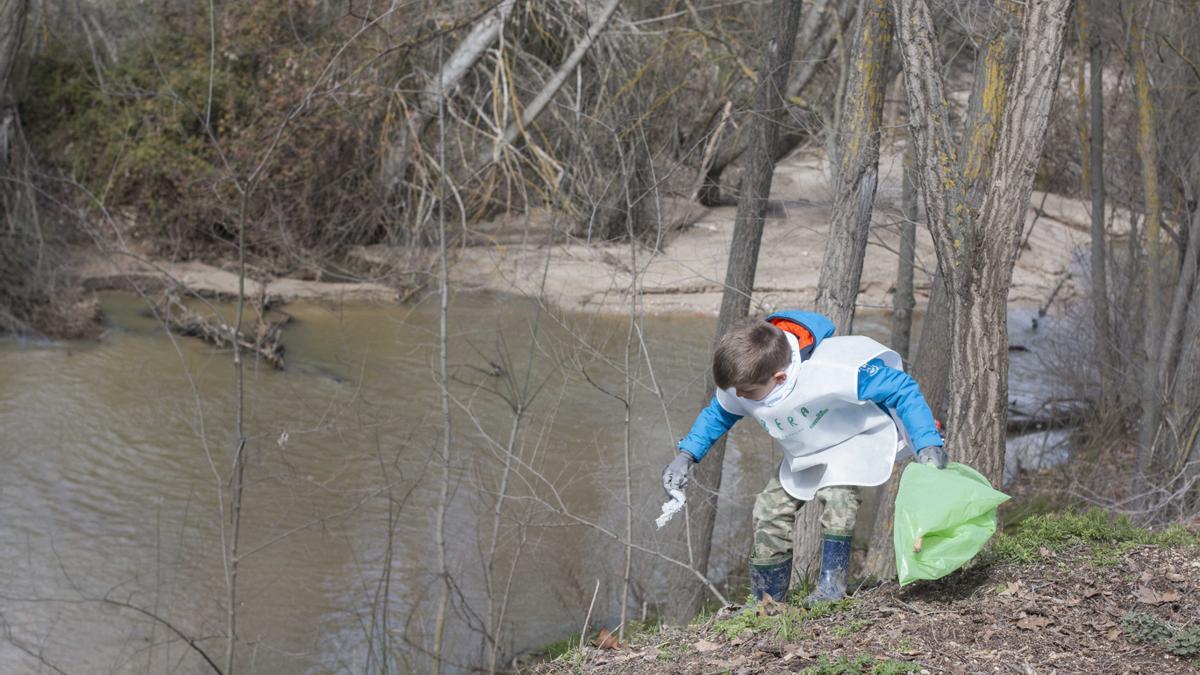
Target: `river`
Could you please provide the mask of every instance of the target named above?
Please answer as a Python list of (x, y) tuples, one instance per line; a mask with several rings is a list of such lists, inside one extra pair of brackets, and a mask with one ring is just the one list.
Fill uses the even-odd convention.
[[(69, 672), (182, 670), (201, 672), (203, 663), (164, 625), (168, 622), (220, 661), (226, 619), (222, 532), (230, 524), (225, 497), (234, 441), (235, 399), (231, 359), (196, 340), (167, 336), (135, 295), (103, 294), (109, 333), (93, 343), (0, 342), (0, 463), (0, 583), (4, 618), (17, 641)], [(246, 380), (247, 470), (238, 599), (239, 663), (258, 673), (357, 672), (389, 660), (394, 671), (423, 670), (438, 593), (438, 559), (432, 536), (439, 490), (441, 414), (436, 375), (437, 311), (432, 304), (396, 307), (291, 303), (286, 310), (296, 318), (285, 332), (288, 368), (282, 373), (248, 362)], [(513, 451), (527, 469), (509, 482), (493, 567), (497, 588), (513, 573), (502, 644), (505, 657), (571, 635), (581, 624), (597, 577), (602, 580), (592, 624), (611, 626), (618, 613), (623, 548), (609, 537), (534, 502), (557, 492), (572, 515), (620, 532), (624, 521), (624, 405), (610, 394), (623, 395), (627, 318), (552, 313), (512, 296), (470, 294), (456, 297), (451, 309), (452, 491), (447, 521), (449, 567), (457, 588), (445, 639), (450, 659), (463, 666), (483, 659), (477, 628), (487, 607), (482, 560), (491, 548), (492, 512), (504, 457), (484, 434), (506, 445), (514, 414), (502, 397), (527, 382), (531, 396)], [(659, 472), (699, 400), (712, 327), (711, 317), (647, 317), (643, 334), (661, 401), (643, 359), (634, 393), (630, 437), (637, 541), (649, 548), (679, 554), (680, 523), (656, 532)], [(716, 565), (718, 576), (740, 565), (749, 500), (771, 465), (770, 448), (747, 433), (730, 454), (726, 517)], [(634, 564), (638, 596), (653, 610), (668, 598), (660, 587), (677, 576), (659, 561), (640, 554)], [(11, 643), (0, 645), (2, 663), (35, 664)], [(528, 483), (534, 471), (548, 482)]]
[[(67, 672), (208, 672), (197, 652), (178, 638), (183, 633), (221, 664), (224, 652), (229, 474), (235, 442), (235, 386), (230, 356), (194, 340), (166, 335), (136, 295), (102, 294), (108, 333), (97, 343), (0, 341), (0, 615), (10, 640), (0, 642), (0, 662), (19, 671), (36, 669), (35, 653)], [(604, 531), (624, 533), (625, 404), (631, 391), (629, 441), (635, 542), (649, 550), (686, 560), (681, 517), (659, 531), (652, 524), (662, 500), (659, 474), (700, 403), (714, 319), (707, 316), (648, 316), (631, 338), (629, 317), (561, 313), (512, 296), (472, 293), (453, 298), (450, 315), (451, 427), (450, 498), (446, 519), (448, 571), (455, 582), (445, 641), (450, 670), (468, 670), (487, 660), (480, 629), (504, 606), (500, 663), (549, 642), (577, 636), (599, 579), (591, 626), (616, 626), (625, 549)], [(247, 362), (245, 399), (248, 464), (240, 545), (237, 610), (239, 671), (260, 673), (419, 672), (426, 671), (441, 584), (434, 532), (441, 485), (442, 416), (437, 375), (438, 309), (432, 301), (411, 306), (289, 304), (286, 372)], [(743, 573), (751, 502), (778, 461), (767, 441), (748, 427), (734, 431), (727, 459), (712, 577)], [(650, 552), (634, 554), (630, 618), (669, 610), (686, 573)], [(859, 331), (884, 339), (887, 315), (859, 316)], [(517, 399), (524, 400), (507, 477), (504, 469)], [(503, 484), (498, 531), (493, 513)]]

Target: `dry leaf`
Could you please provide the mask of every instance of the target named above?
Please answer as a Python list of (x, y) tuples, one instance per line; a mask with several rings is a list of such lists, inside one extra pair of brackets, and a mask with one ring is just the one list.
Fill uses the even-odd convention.
[(1118, 628), (1112, 628), (1106, 633), (1105, 637), (1110, 641), (1114, 641), (1118, 640), (1121, 636), (1121, 630)]
[(786, 663), (794, 658), (811, 658), (808, 653), (798, 647), (793, 647), (793, 649), (787, 650), (782, 661)]
[(624, 649), (625, 645), (620, 642), (617, 634), (602, 628), (597, 638), (592, 644), (600, 649)]
[(1183, 582), (1186, 578), (1182, 575), (1177, 573), (1171, 572), (1165, 575), (1168, 580), (1174, 582)]
[(1016, 627), (1026, 630), (1039, 630), (1048, 626), (1052, 623), (1048, 618), (1037, 616), (1032, 616), (1021, 619), (1016, 622)]
[(748, 657), (744, 655), (740, 655), (727, 660), (723, 659), (715, 659), (708, 662), (709, 665), (723, 671), (731, 671), (738, 668), (746, 663)]
[(1010, 582), (1006, 585), (1004, 590), (1000, 592), (1000, 595), (1009, 596), (1018, 596), (1021, 591), (1021, 581), (1016, 581)]
[(1039, 552), (1040, 556), (1045, 557), (1050, 557), (1053, 552), (1044, 545), (1039, 547)]
[(761, 617), (769, 616), (773, 616), (780, 613), (784, 608), (783, 604), (777, 601), (768, 593), (764, 593), (761, 601), (756, 610), (757, 615)]
[(1134, 597), (1138, 602), (1146, 604), (1157, 605), (1176, 601), (1180, 598), (1178, 592), (1174, 590), (1168, 590), (1164, 592), (1159, 592), (1151, 588), (1143, 586), (1138, 588), (1134, 593)]
[(1091, 588), (1083, 592), (1083, 598), (1088, 599), (1100, 594), (1099, 589)]
[(701, 639), (692, 645), (698, 652), (705, 653), (715, 651), (720, 649), (722, 645), (706, 640)]

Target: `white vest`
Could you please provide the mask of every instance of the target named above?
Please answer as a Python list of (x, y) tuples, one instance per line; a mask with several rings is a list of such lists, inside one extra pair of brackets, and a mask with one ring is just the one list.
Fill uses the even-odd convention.
[[(865, 336), (843, 336), (824, 339), (806, 361), (801, 362), (795, 377), (781, 385), (792, 389), (780, 400), (770, 406), (736, 396), (733, 389), (717, 391), (718, 402), (729, 412), (753, 418), (773, 437), (785, 453), (778, 479), (789, 494), (800, 500), (811, 500), (819, 488), (834, 485), (872, 486), (886, 483), (897, 455), (910, 447), (903, 425), (873, 402), (858, 400), (859, 368), (877, 357), (891, 368), (902, 369), (902, 360), (896, 352)], [(789, 334), (793, 363), (801, 359), (797, 341)]]

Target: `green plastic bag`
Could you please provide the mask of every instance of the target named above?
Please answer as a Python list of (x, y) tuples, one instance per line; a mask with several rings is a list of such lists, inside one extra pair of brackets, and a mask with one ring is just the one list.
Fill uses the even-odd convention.
[(986, 478), (965, 464), (951, 463), (943, 470), (913, 461), (903, 471), (897, 496), (894, 521), (894, 543), (899, 583), (903, 585), (922, 579), (938, 579), (961, 567), (978, 553), (996, 530), (996, 508), (1010, 497), (991, 487)]

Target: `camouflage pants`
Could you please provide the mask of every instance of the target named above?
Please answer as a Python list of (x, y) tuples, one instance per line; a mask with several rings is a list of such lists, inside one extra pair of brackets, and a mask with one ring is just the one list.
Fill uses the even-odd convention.
[[(791, 559), (793, 547), (793, 536), (796, 513), (806, 502), (794, 498), (784, 490), (777, 477), (772, 477), (764, 489), (756, 498), (753, 510), (753, 550), (751, 562), (755, 564), (772, 564)], [(824, 534), (830, 535), (851, 536), (855, 526), (857, 511), (861, 502), (859, 488), (855, 486), (829, 486), (818, 489), (815, 496), (822, 508), (820, 523)]]

